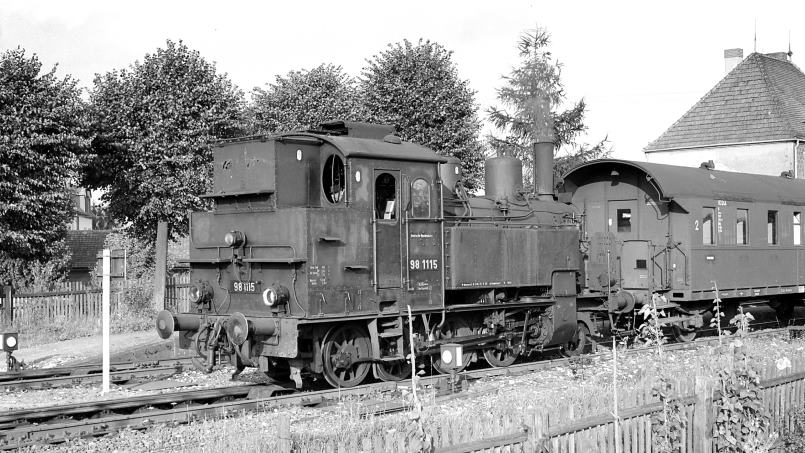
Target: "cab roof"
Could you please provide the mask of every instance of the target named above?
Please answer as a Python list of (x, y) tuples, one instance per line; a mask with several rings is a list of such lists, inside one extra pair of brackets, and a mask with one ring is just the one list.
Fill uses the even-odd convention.
[(647, 181), (653, 181), (663, 199), (703, 198), (755, 202), (767, 202), (798, 205), (805, 205), (805, 180), (783, 177), (722, 171), (703, 168), (685, 167), (654, 163), (611, 159), (601, 159), (580, 164), (569, 171), (564, 178), (566, 192), (573, 192), (578, 187), (584, 184), (586, 179), (595, 175), (610, 175), (614, 169), (632, 168), (644, 173)]
[(382, 139), (362, 138), (346, 136), (334, 136), (308, 132), (294, 132), (279, 135), (275, 138), (280, 142), (294, 139), (311, 140), (317, 140), (323, 143), (328, 143), (335, 147), (347, 158), (358, 157), (379, 159), (447, 163), (447, 158), (440, 155), (428, 148), (414, 143), (401, 141), (398, 136), (388, 135)]

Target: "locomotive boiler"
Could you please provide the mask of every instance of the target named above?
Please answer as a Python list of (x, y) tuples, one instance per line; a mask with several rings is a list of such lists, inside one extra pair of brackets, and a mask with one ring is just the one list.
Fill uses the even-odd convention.
[(503, 156), (487, 160), (485, 196), (471, 198), (461, 186), (458, 160), (447, 159), (422, 146), (402, 141), (389, 126), (336, 121), (322, 124), (316, 130), (234, 140), (220, 144), (214, 154), (212, 210), (190, 214), (190, 260), (192, 310), (185, 313), (160, 312), (156, 328), (163, 339), (178, 331), (179, 346), (197, 351), (196, 366), (209, 370), (217, 361), (228, 360), (240, 370), (253, 366), (273, 377), (293, 379), (298, 384), (323, 377), (333, 386), (349, 387), (361, 383), (370, 373), (382, 380), (401, 380), (412, 373), (406, 357), (412, 350), (438, 372), (446, 371), (438, 353), (441, 343), (463, 344), (463, 365), (482, 359), (494, 366), (507, 366), (522, 356), (551, 347), (572, 355), (583, 350), (590, 327), (590, 313), (576, 314), (583, 264), (579, 250), (581, 217), (576, 207), (555, 200), (552, 174), (553, 144), (536, 145), (538, 186), (533, 194), (522, 188), (522, 166), (518, 159)]

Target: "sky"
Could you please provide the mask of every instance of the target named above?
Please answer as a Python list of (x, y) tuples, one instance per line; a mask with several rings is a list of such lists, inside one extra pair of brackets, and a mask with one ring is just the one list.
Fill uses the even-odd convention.
[(58, 64), (58, 74), (77, 78), (81, 87), (90, 88), (95, 74), (125, 68), (165, 44), (166, 40), (181, 41), (196, 50), (248, 94), (292, 70), (309, 69), (324, 63), (340, 65), (349, 74), (358, 77), (367, 60), (391, 43), (429, 39), (452, 51), (459, 75), (474, 90), (481, 120), (486, 120), (485, 110), (496, 103), (496, 89), (503, 85), (502, 77), (518, 64), (516, 44), (522, 33), (539, 25), (552, 35), (551, 52), (563, 66), (562, 74), (568, 105), (583, 98), (588, 106), (586, 120), (589, 130), (582, 142), (594, 143), (607, 136), (615, 158), (644, 160), (642, 149), (669, 127), (725, 75), (723, 52), (729, 48), (743, 48), (745, 57), (753, 52), (793, 51), (792, 61), (800, 67), (805, 63), (805, 1), (722, 2), (677, 0), (673, 2), (555, 1), (345, 1), (252, 2), (240, 1), (152, 1), (122, 2), (83, 0), (60, 1), (0, 0), (0, 51), (20, 47), (37, 54), (47, 67)]

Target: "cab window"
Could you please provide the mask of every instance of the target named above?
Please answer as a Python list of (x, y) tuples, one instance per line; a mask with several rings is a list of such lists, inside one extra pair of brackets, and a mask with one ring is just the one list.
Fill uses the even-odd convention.
[(327, 158), (323, 169), (322, 180), (322, 184), (325, 196), (329, 202), (334, 204), (338, 203), (343, 199), (345, 191), (345, 173), (344, 164), (341, 158), (336, 155), (332, 155)]
[(392, 220), (396, 219), (397, 204), (396, 195), (397, 191), (396, 186), (396, 178), (392, 175), (388, 173), (382, 173), (376, 178), (375, 185), (375, 192), (376, 214), (376, 219)]
[(419, 178), (412, 183), (411, 190), (411, 213), (414, 218), (430, 218), (430, 186), (426, 180)]

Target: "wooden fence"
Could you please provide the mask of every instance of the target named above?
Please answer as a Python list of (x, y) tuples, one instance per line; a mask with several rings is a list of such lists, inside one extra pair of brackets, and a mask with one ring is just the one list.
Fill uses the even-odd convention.
[[(651, 395), (651, 388), (640, 386), (620, 396), (617, 422), (611, 411), (602, 407), (599, 401), (586, 401), (582, 406), (550, 407), (541, 408), (530, 414), (517, 414), (490, 422), (481, 418), (448, 419), (440, 426), (431, 426), (427, 429), (437, 453), (506, 452), (538, 452), (565, 453), (602, 452), (647, 453), (655, 451), (651, 419), (653, 414), (662, 414), (663, 404)], [(714, 402), (720, 395), (715, 381), (692, 375), (682, 376), (674, 382), (674, 393), (682, 408), (680, 415), (687, 423), (682, 435), (682, 452), (693, 453), (715, 452), (713, 430), (716, 412)], [(805, 357), (793, 358), (791, 368), (781, 371), (772, 364), (761, 372), (762, 400), (772, 419), (771, 431), (779, 433), (792, 427), (791, 411), (805, 407)], [(325, 441), (309, 445), (303, 440), (295, 442), (288, 421), (280, 419), (276, 434), (282, 451), (375, 451), (418, 451), (410, 433), (397, 431), (384, 433), (368, 438), (348, 437), (335, 443)], [(782, 446), (778, 443), (773, 452), (782, 452)]]
[[(22, 325), (28, 324), (35, 319), (40, 323), (43, 318), (53, 322), (62, 322), (66, 320), (80, 318), (101, 318), (102, 293), (101, 289), (93, 286), (88, 282), (66, 282), (54, 285), (52, 290), (44, 292), (34, 292), (21, 289), (14, 293), (13, 302), (13, 314), (15, 324)], [(177, 311), (187, 311), (189, 307), (188, 293), (190, 285), (188, 275), (182, 275), (168, 279), (166, 283), (165, 300), (165, 308)], [(113, 288), (110, 301), (112, 312), (119, 310), (126, 301), (126, 292), (143, 291), (134, 289), (134, 284), (128, 288), (122, 286)]]
[[(555, 411), (539, 414), (532, 420), (522, 419), (520, 427), (485, 439), (474, 440), (468, 439), (461, 443), (444, 444), (441, 439), (437, 439), (437, 453), (451, 453), (484, 451), (531, 452), (603, 452), (648, 453), (657, 450), (653, 446), (652, 415), (663, 413), (663, 404), (651, 396), (651, 388), (633, 388), (629, 393), (620, 396), (617, 422), (612, 412), (577, 418), (571, 405), (564, 413)], [(682, 405), (681, 418), (687, 422), (681, 438), (681, 452), (704, 453), (715, 451), (713, 428), (716, 415), (714, 401), (720, 398), (720, 393), (715, 382), (703, 377), (689, 376), (676, 380), (674, 387), (676, 398)], [(792, 368), (780, 371), (772, 364), (761, 371), (762, 400), (771, 417), (771, 431), (779, 433), (792, 428), (791, 411), (805, 407), (805, 359), (799, 357), (792, 360)], [(779, 444), (774, 451), (783, 451)]]

